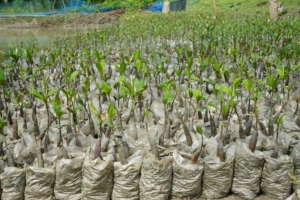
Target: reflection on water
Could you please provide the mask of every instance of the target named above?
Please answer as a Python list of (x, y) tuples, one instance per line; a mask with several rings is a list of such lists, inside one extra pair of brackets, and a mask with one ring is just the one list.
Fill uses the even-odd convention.
[(23, 45), (31, 45), (34, 43), (39, 47), (47, 47), (51, 45), (51, 43), (53, 43), (55, 39), (67, 36), (73, 35), (79, 32), (84, 32), (88, 30), (84, 28), (82, 29), (75, 28), (77, 29), (66, 28), (66, 29), (62, 28), (56, 29), (38, 28), (40, 29), (4, 29), (6, 30), (0, 29), (0, 49), (6, 49), (12, 47)]

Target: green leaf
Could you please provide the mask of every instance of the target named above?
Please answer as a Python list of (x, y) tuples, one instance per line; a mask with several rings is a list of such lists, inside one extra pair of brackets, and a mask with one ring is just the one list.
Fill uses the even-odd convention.
[(120, 74), (124, 74), (126, 70), (127, 66), (124, 60), (122, 60), (119, 65), (118, 69), (117, 69)]
[(104, 81), (103, 81), (101, 85), (101, 91), (105, 94), (109, 95), (111, 93), (112, 89), (111, 85), (108, 83)]
[(244, 80), (243, 81), (243, 87), (250, 91), (254, 86), (253, 80), (251, 79), (246, 79)]
[(70, 76), (70, 80), (72, 80), (76, 79), (77, 76), (80, 75), (80, 71), (76, 70), (77, 71), (72, 72)]
[(108, 113), (108, 117), (111, 121), (113, 119), (115, 115), (115, 111), (114, 104), (111, 102), (110, 101), (107, 112)]
[(100, 74), (104, 74), (105, 65), (105, 61), (102, 59), (96, 63), (96, 67), (98, 71)]
[(33, 88), (30, 88), (29, 90), (30, 94), (31, 94), (38, 99), (45, 102), (46, 101), (48, 100), (44, 97), (46, 96), (44, 96), (37, 90)]
[(1, 66), (0, 69), (0, 83), (1, 85), (5, 84), (6, 80), (4, 67)]
[(267, 83), (273, 90), (275, 88), (277, 84), (277, 80), (275, 76), (272, 74), (268, 74), (266, 78), (267, 78)]
[(143, 79), (139, 80), (140, 79), (134, 79), (134, 83), (135, 93), (140, 94), (147, 88), (147, 85), (146, 85), (144, 80)]
[(194, 89), (192, 90), (193, 96), (197, 101), (200, 101), (202, 98), (202, 94), (201, 90)]
[(7, 124), (6, 120), (4, 120), (0, 115), (0, 128), (2, 128), (6, 126)]
[(165, 105), (170, 103), (171, 100), (173, 95), (172, 96), (171, 87), (166, 87), (165, 89), (164, 87), (164, 92), (162, 98), (163, 105), (164, 103)]
[(129, 91), (127, 87), (123, 86), (121, 86), (119, 90), (118, 97), (119, 99), (123, 98), (130, 93), (129, 92)]
[(202, 133), (203, 135), (203, 128), (201, 126), (197, 126), (196, 128), (196, 132), (201, 135)]
[(52, 104), (53, 109), (57, 117), (59, 118), (64, 114), (62, 110), (61, 103), (61, 101), (59, 95), (56, 95), (54, 99), (53, 99), (51, 104)]

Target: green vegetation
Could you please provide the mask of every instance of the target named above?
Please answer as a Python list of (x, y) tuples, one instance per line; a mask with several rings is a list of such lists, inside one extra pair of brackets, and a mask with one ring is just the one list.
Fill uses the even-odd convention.
[[(243, 16), (264, 15), (264, 16), (268, 15), (268, 11), (269, 1), (267, 0), (216, 0), (217, 9), (217, 13), (220, 15), (225, 16)], [(198, 11), (202, 13), (211, 13), (212, 11), (212, 0), (191, 0), (188, 5), (188, 9)], [(299, 13), (300, 9), (300, 2), (297, 0), (279, 0), (282, 4), (285, 10), (285, 12), (292, 13), (292, 14)]]
[[(212, 166), (230, 161), (229, 172), (221, 164), (216, 177), (207, 177), (216, 183), (228, 176), (228, 183), (225, 192), (221, 191), (221, 197), (226, 196), (238, 184), (235, 194), (251, 192), (252, 200), (256, 194), (252, 189), (253, 185), (267, 194), (269, 199), (285, 199), (290, 195), (292, 186), (290, 176), (298, 182), (300, 174), (293, 174), (293, 158), (299, 158), (291, 153), (299, 143), (300, 117), (300, 24), (299, 15), (290, 10), (276, 21), (271, 21), (267, 15), (267, 5), (260, 6), (256, 4), (250, 9), (244, 2), (231, 8), (227, 7), (231, 1), (217, 5), (217, 12), (213, 13), (208, 2), (203, 0), (203, 4), (195, 2), (190, 4), (190, 11), (165, 14), (134, 11), (131, 10), (118, 19), (117, 23), (108, 26), (58, 39), (52, 44), (45, 48), (34, 45), (16, 47), (7, 49), (0, 53), (0, 155), (3, 159), (3, 166), (27, 167), (36, 165), (40, 168), (50, 167), (62, 158), (74, 160), (86, 153), (85, 158), (92, 154), (91, 160), (97, 159), (101, 165), (107, 155), (117, 166), (139, 161), (143, 167), (126, 166), (131, 177), (136, 177), (136, 190), (129, 189), (145, 199), (150, 199), (148, 195), (139, 194), (141, 183), (149, 177), (153, 182), (147, 190), (152, 195), (160, 195), (162, 187), (167, 200), (171, 190), (171, 184), (186, 182), (189, 178), (195, 182), (195, 188), (201, 188), (201, 177), (195, 179), (195, 174), (202, 175), (204, 162), (209, 157), (213, 158)], [(56, 177), (62, 180), (56, 182), (54, 192), (59, 187), (58, 183), (71, 182), (68, 187), (77, 188), (76, 195), (81, 193), (81, 182), (72, 180), (80, 180), (86, 173), (80, 173), (81, 167), (75, 172), (78, 176), (69, 175), (70, 162), (66, 167), (56, 166)], [(177, 159), (172, 160), (177, 153), (191, 168), (172, 170)], [(111, 184), (116, 182), (117, 177), (127, 181), (127, 174), (121, 173), (116, 176), (110, 176)], [(142, 159), (128, 159), (141, 151)], [(3, 187), (3, 192), (11, 192), (10, 188)], [(159, 173), (167, 177), (160, 181)], [(247, 176), (250, 168), (253, 172), (251, 177)], [(192, 194), (181, 194), (189, 199)], [(201, 167), (201, 173), (192, 171)], [(136, 167), (137, 175), (131, 176)], [(66, 173), (60, 173), (60, 169), (66, 169)], [(69, 189), (61, 189), (69, 195)], [(176, 173), (185, 173), (179, 176), (172, 175)], [(278, 176), (285, 181), (278, 182)], [(145, 175), (145, 170), (153, 171)], [(112, 174), (116, 167), (107, 173)], [(82, 191), (83, 196), (90, 193)], [(295, 163), (299, 171), (300, 165)], [(74, 181), (78, 186), (73, 187)], [(93, 176), (89, 176), (95, 183)]]

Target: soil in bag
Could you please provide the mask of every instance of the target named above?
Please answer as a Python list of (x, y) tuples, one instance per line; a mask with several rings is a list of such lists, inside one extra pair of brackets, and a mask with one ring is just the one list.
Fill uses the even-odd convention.
[(26, 170), (26, 179), (25, 196), (25, 200), (38, 200), (36, 199), (43, 200), (54, 200), (54, 195), (53, 190), (55, 178), (55, 170), (52, 168), (44, 168), (32, 167), (28, 167)]
[(13, 167), (6, 167), (0, 177), (1, 181), (1, 185), (2, 193), (1, 199), (6, 200), (22, 200), (24, 199), (25, 181), (25, 173), (24, 169), (21, 169)]
[(262, 152), (258, 151), (252, 152), (248, 147), (246, 143), (238, 142), (235, 156), (234, 175), (232, 186), (232, 192), (244, 199), (251, 200), (255, 198), (260, 192), (261, 176), (264, 163), (264, 157)]
[(164, 157), (159, 160), (155, 158), (155, 156), (151, 153), (150, 153), (146, 155), (142, 166), (140, 184), (140, 199), (143, 200), (168, 200), (170, 196), (171, 191), (172, 175), (172, 158), (170, 157)]
[(221, 161), (218, 157), (209, 157), (205, 158), (203, 181), (203, 197), (210, 199), (216, 199), (226, 197), (230, 191), (232, 183), (233, 176), (234, 158), (234, 157), (228, 155), (225, 161)]
[(275, 200), (284, 200), (290, 196), (292, 189), (292, 182), (290, 176), (290, 175), (293, 171), (293, 164), (292, 160), (289, 156), (285, 155), (284, 155), (277, 158), (266, 157), (262, 175), (262, 183), (261, 185), (263, 193), (265, 193), (270, 199)]
[(54, 191), (55, 196), (56, 200), (79, 200), (81, 199), (81, 195), (82, 173), (82, 158), (75, 158), (73, 159), (62, 159), (57, 162), (56, 167), (56, 177)]
[(199, 161), (193, 162), (192, 160), (185, 158), (177, 151), (176, 150), (173, 154), (173, 169), (172, 190), (172, 198), (196, 197), (201, 195), (201, 192), (202, 186), (201, 186), (203, 170), (204, 169), (203, 162)]
[(85, 160), (84, 161), (82, 173), (83, 173), (82, 186), (82, 200), (110, 200), (113, 186), (113, 163), (112, 161), (108, 161), (102, 160), (99, 158), (92, 160), (89, 155), (87, 155)]
[(114, 182), (112, 196), (112, 200), (139, 200), (139, 187), (140, 173), (142, 161), (142, 156), (134, 154), (127, 160), (129, 161), (125, 164), (123, 164), (119, 161), (114, 163)]

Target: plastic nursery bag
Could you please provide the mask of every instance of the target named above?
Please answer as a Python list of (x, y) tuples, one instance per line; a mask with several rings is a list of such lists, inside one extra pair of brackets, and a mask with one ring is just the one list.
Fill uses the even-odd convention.
[(232, 183), (233, 176), (234, 158), (233, 156), (229, 156), (225, 162), (221, 162), (217, 157), (207, 157), (205, 160), (205, 169), (203, 177), (203, 195), (205, 198), (212, 199), (216, 199), (226, 197), (230, 191)]
[(53, 190), (55, 178), (55, 172), (53, 168), (44, 168), (32, 167), (28, 167), (26, 170), (26, 179), (25, 196), (25, 200), (38, 200), (36, 199), (45, 200), (53, 200), (54, 198)]
[(166, 157), (162, 158), (158, 161), (153, 154), (149, 153), (148, 153), (143, 161), (142, 170), (141, 169), (140, 190), (140, 199), (143, 200), (168, 200), (170, 196), (171, 191), (172, 175), (172, 158), (170, 157)]
[(1, 199), (6, 200), (22, 200), (24, 199), (25, 179), (25, 171), (22, 169), (17, 168), (13, 167), (6, 167), (0, 177), (1, 181), (1, 185), (2, 193)]
[(82, 173), (83, 173), (82, 188), (82, 200), (110, 200), (112, 191), (113, 183), (113, 162), (111, 161), (105, 161), (98, 158), (94, 160), (92, 160), (88, 154), (86, 158), (84, 161)]
[(121, 162), (114, 162), (114, 183), (113, 187), (112, 200), (139, 200), (139, 187), (140, 173), (142, 161), (142, 156), (134, 154), (128, 159), (128, 163), (124, 165), (123, 166)]
[(288, 198), (291, 193), (292, 188), (292, 184), (291, 180), (290, 175), (293, 171), (293, 164), (292, 160), (289, 156), (285, 155), (281, 156), (277, 159), (275, 159), (270, 157), (266, 157), (265, 160), (265, 164), (263, 169), (262, 180), (262, 191), (270, 198), (276, 200), (283, 200), (287, 198)]
[(173, 154), (173, 171), (172, 192), (172, 197), (178, 198), (189, 197), (193, 197), (200, 196), (201, 194), (201, 183), (203, 171), (204, 167), (202, 162), (198, 161), (199, 162), (194, 163), (190, 160), (183, 157), (176, 150)]
[(73, 159), (62, 159), (57, 162), (56, 167), (56, 177), (54, 191), (54, 195), (55, 193), (56, 200), (64, 200), (68, 199), (73, 200), (79, 200), (81, 199), (81, 195), (82, 173), (82, 158), (75, 158)]
[(294, 186), (293, 186), (295, 191), (298, 190), (300, 191), (300, 143), (296, 145), (295, 145), (293, 150), (292, 155), (291, 155), (294, 160), (294, 164), (296, 180), (295, 181)]
[(235, 157), (234, 175), (232, 187), (232, 192), (236, 194), (244, 199), (254, 199), (260, 191), (260, 183), (261, 177), (264, 161), (264, 156), (262, 152), (258, 151), (253, 152), (248, 148), (247, 144), (238, 141)]

